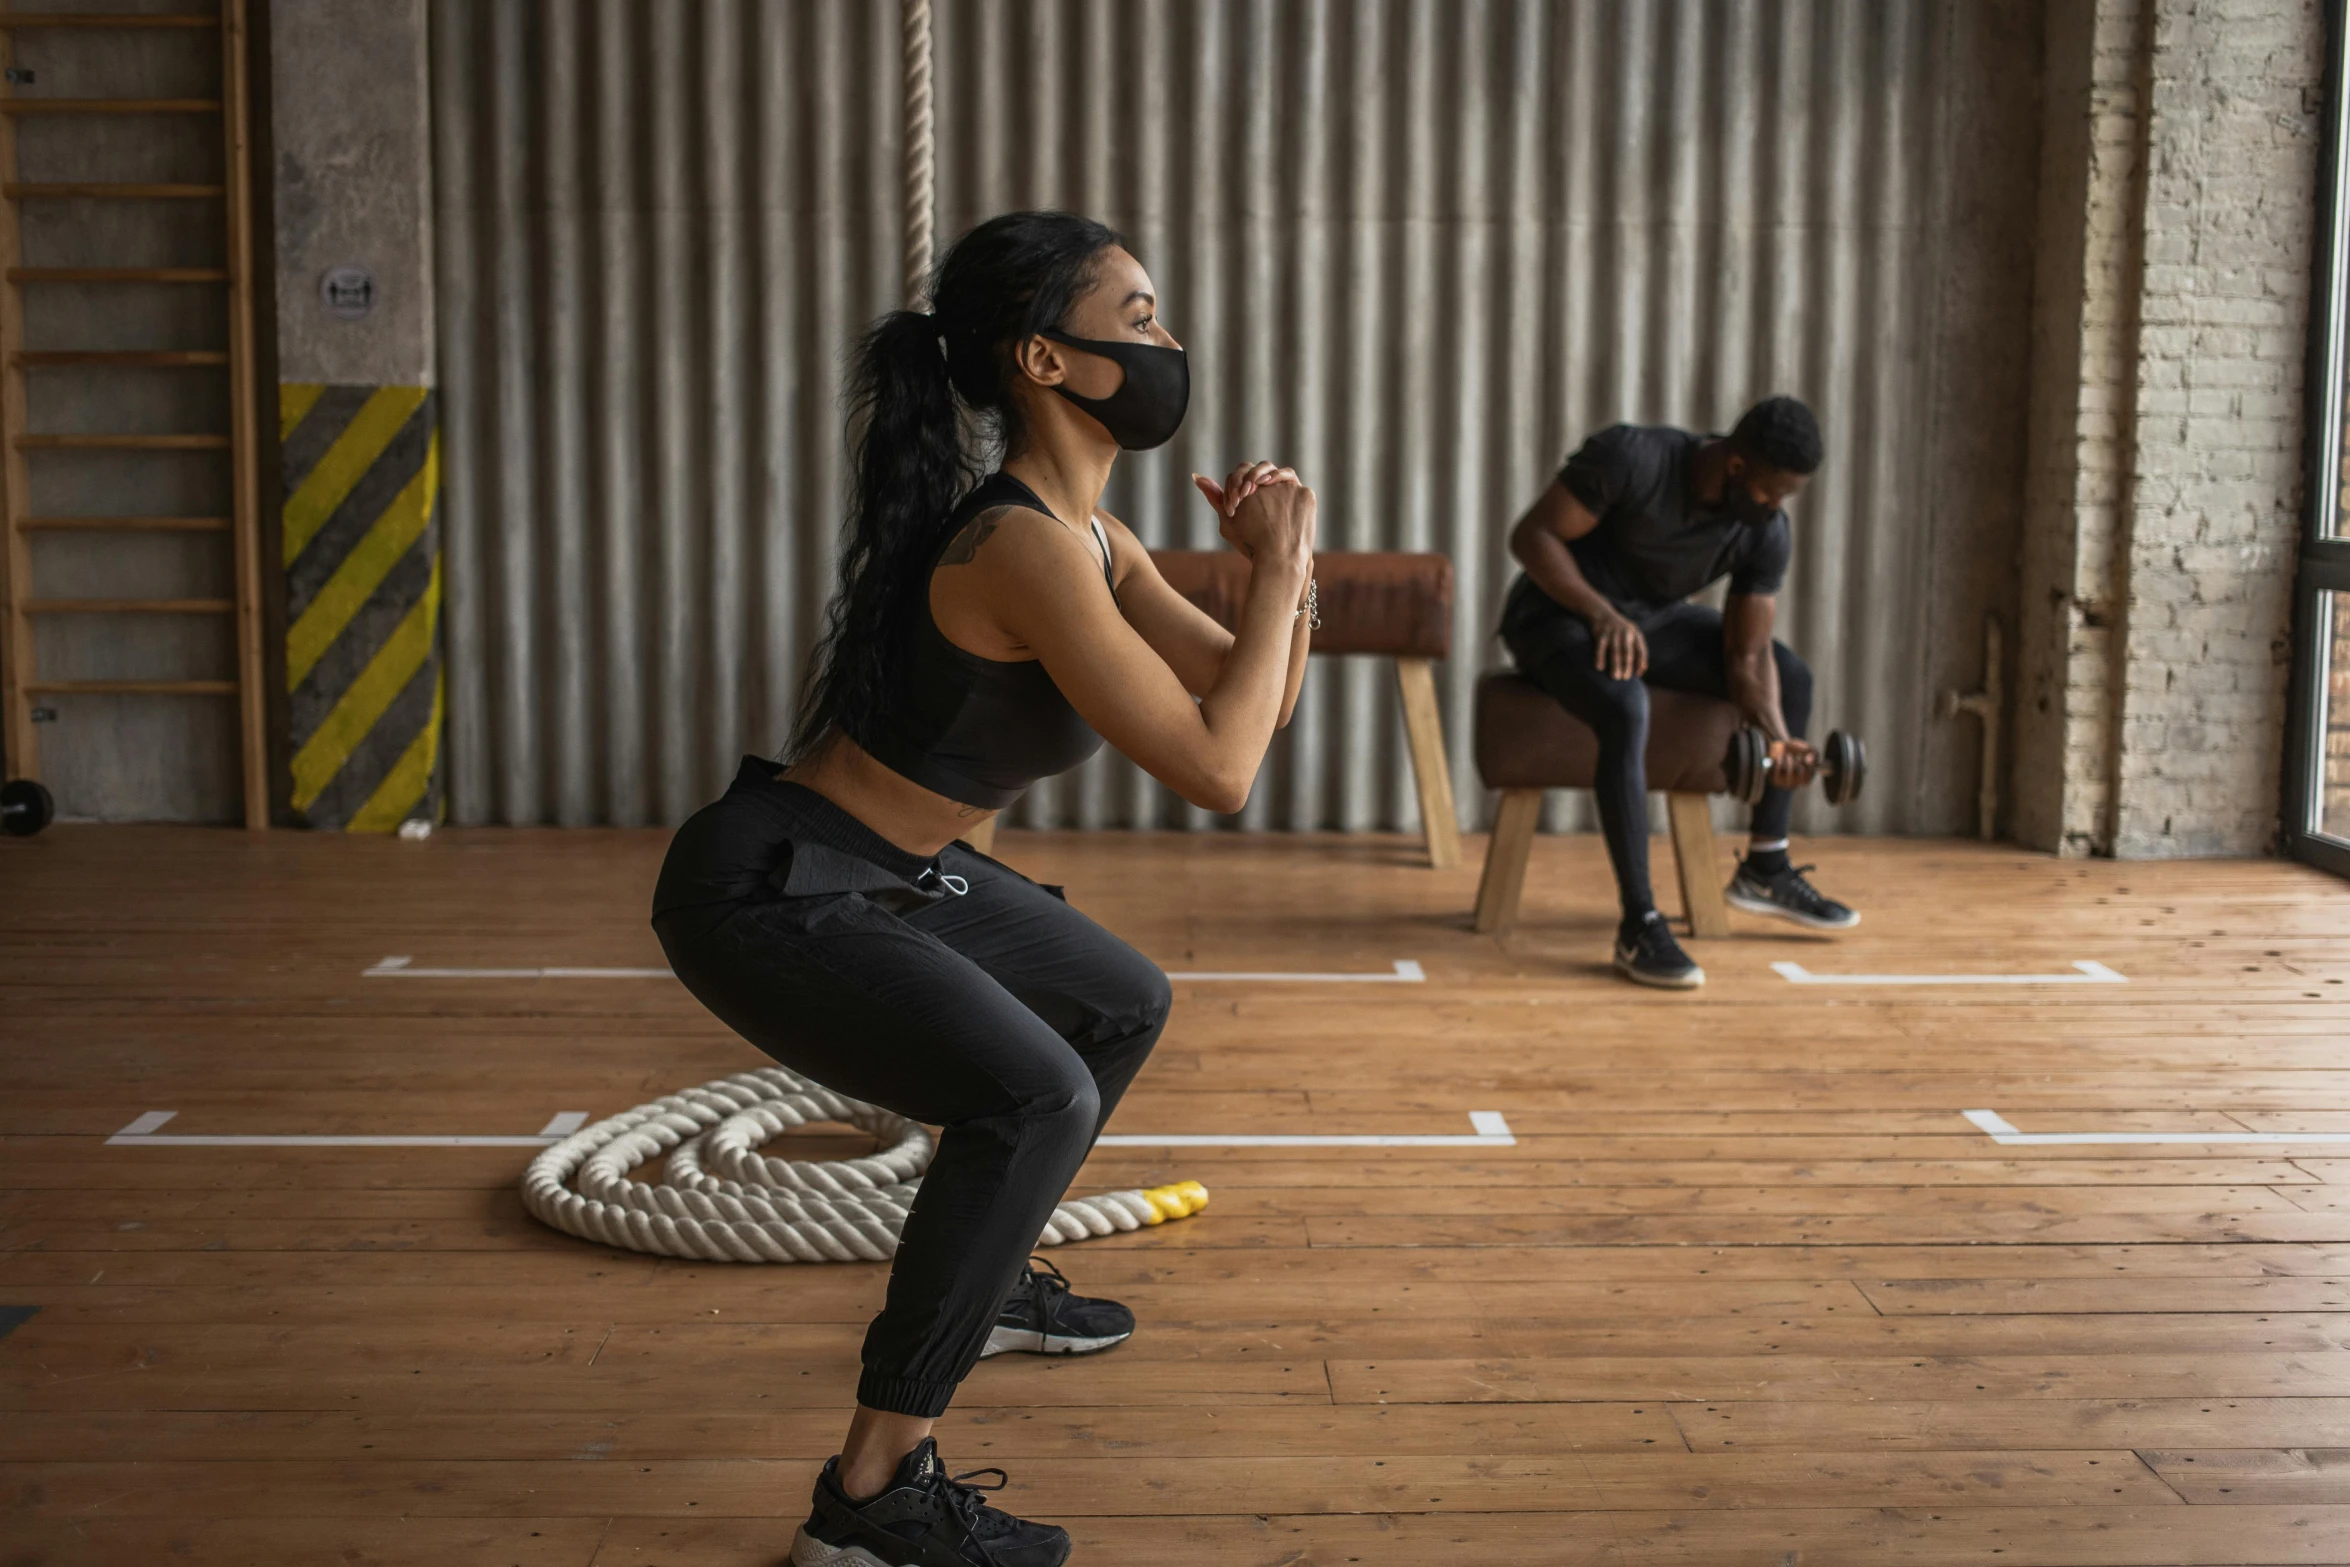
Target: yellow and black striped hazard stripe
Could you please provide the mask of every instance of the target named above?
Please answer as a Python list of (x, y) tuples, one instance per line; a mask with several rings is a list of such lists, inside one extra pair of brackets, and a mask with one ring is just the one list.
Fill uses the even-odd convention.
[(309, 826), (385, 832), (412, 818), (437, 819), (441, 813), (440, 739), (446, 692), (438, 643), (441, 573), (435, 506), (438, 484), (437, 402), (429, 387), (287, 384), (280, 387), (291, 736), (292, 806)]

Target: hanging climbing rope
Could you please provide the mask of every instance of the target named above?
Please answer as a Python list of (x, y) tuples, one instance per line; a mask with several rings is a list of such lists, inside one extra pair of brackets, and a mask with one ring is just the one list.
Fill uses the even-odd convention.
[[(520, 1192), (530, 1214), (552, 1227), (591, 1241), (659, 1255), (710, 1261), (771, 1262), (884, 1261), (891, 1257), (934, 1144), (926, 1128), (891, 1112), (839, 1095), (778, 1066), (716, 1080), (586, 1126), (538, 1155), (524, 1173)], [(1199, 1212), (1209, 1199), (1203, 1186), (1187, 1183), (1067, 1199), (1056, 1208), (1037, 1243), (1043, 1246), (1138, 1229)], [(764, 1157), (759, 1149), (788, 1130), (818, 1122), (845, 1122), (876, 1137), (876, 1153), (844, 1161), (796, 1161)], [(635, 1180), (632, 1171), (666, 1154), (660, 1182)]]
[(904, 309), (923, 310), (932, 262), (934, 224), (936, 135), (932, 96), (932, 45), (930, 0), (903, 0), (901, 19), (902, 47), (902, 268)]

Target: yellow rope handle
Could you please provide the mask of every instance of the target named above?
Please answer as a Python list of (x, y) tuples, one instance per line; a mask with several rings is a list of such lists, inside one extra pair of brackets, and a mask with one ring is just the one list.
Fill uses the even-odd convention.
[(1149, 1189), (1139, 1194), (1154, 1208), (1154, 1216), (1143, 1221), (1147, 1226), (1194, 1215), (1208, 1206), (1209, 1197), (1206, 1188), (1198, 1181), (1185, 1181)]

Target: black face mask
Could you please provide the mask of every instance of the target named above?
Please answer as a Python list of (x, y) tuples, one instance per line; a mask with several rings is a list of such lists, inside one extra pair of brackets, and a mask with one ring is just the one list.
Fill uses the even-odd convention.
[(1162, 445), (1174, 436), (1187, 410), (1190, 387), (1187, 354), (1181, 349), (1149, 344), (1087, 339), (1047, 330), (1039, 334), (1055, 342), (1116, 361), (1125, 371), (1123, 383), (1107, 398), (1087, 398), (1059, 384), (1052, 389), (1100, 422), (1121, 448), (1144, 451)]

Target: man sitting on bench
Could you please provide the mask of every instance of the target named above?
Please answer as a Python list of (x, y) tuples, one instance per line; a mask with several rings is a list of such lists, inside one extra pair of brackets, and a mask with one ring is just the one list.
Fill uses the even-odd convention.
[[(1596, 796), (1624, 914), (1613, 949), (1615, 970), (1636, 983), (1684, 989), (1704, 983), (1654, 906), (1649, 877), (1645, 767), (1650, 705), (1645, 684), (1730, 699), (1772, 742), (1773, 782), (1753, 813), (1750, 842), (1726, 895), (1731, 906), (1823, 930), (1851, 928), (1859, 914), (1815, 892), (1787, 854), (1792, 794), (1816, 774), (1819, 755), (1803, 738), (1810, 716), (1813, 680), (1805, 662), (1772, 636), (1775, 601), (1791, 556), (1791, 530), (1782, 506), (1820, 465), (1824, 446), (1812, 411), (1793, 397), (1773, 397), (1745, 412), (1727, 438), (1667, 427), (1613, 426), (1589, 437), (1512, 530), (1510, 551), (1524, 569), (1506, 600), (1500, 634), (1522, 672), (1597, 733)], [(1684, 601), (1726, 575), (1731, 583), (1724, 612)]]

